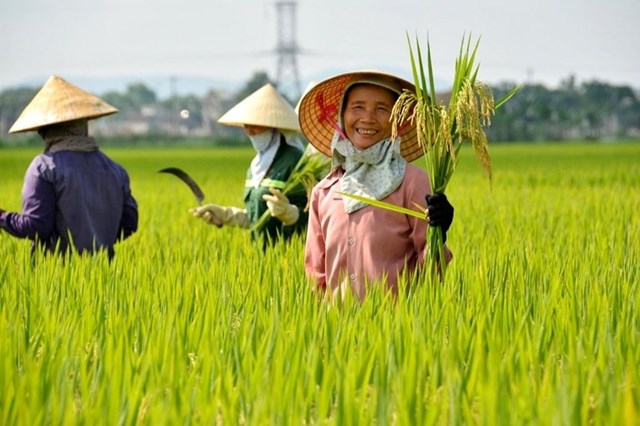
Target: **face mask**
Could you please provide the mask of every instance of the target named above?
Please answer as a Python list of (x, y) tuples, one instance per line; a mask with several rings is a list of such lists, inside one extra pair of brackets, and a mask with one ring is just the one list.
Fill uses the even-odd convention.
[(248, 136), (255, 150), (260, 153), (265, 151), (269, 146), (273, 138), (274, 132), (272, 131), (265, 131), (257, 135)]

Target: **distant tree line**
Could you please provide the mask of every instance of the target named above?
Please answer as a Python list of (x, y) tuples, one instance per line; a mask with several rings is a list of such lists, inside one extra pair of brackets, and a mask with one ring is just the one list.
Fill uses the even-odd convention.
[[(524, 85), (519, 92), (498, 110), (487, 133), (491, 141), (535, 141), (588, 139), (593, 140), (620, 140), (640, 137), (640, 96), (629, 86), (616, 86), (597, 81), (585, 82), (577, 86), (574, 78), (570, 77), (561, 83), (559, 88), (551, 90), (542, 85)], [(504, 84), (493, 88), (494, 98), (498, 99), (512, 89), (513, 85)]]
[[(617, 86), (597, 81), (584, 82), (578, 85), (573, 77), (568, 77), (556, 90), (537, 84), (524, 84), (520, 91), (497, 111), (487, 132), (490, 141), (557, 141), (583, 139), (604, 140), (640, 139), (640, 100), (638, 94), (629, 86)], [(141, 82), (130, 84), (124, 93), (112, 91), (99, 95), (121, 112), (104, 120), (96, 120), (96, 127), (92, 132), (108, 136), (136, 137), (142, 140), (146, 137), (163, 137), (239, 138), (241, 130), (217, 124), (217, 119), (232, 106), (268, 82), (273, 83), (265, 72), (256, 72), (239, 91), (230, 94), (211, 89), (202, 97), (194, 95), (174, 95), (165, 99), (158, 99), (154, 91)], [(0, 92), (0, 139), (7, 141), (7, 132), (22, 110), (37, 92), (38, 88), (13, 88)], [(492, 87), (495, 99), (499, 99), (516, 85), (510, 82)], [(298, 103), (296, 99), (291, 101), (292, 105)]]

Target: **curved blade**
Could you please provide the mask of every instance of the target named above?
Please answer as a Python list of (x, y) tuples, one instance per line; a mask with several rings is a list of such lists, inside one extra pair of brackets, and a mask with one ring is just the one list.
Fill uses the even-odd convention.
[(199, 205), (201, 205), (203, 201), (205, 196), (203, 192), (199, 186), (187, 173), (182, 170), (178, 168), (173, 167), (169, 167), (158, 171), (160, 173), (164, 173), (173, 174), (187, 184), (191, 190), (197, 200)]

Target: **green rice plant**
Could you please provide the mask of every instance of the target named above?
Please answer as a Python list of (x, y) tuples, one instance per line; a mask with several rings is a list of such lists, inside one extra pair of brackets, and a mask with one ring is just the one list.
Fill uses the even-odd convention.
[[(416, 39), (415, 54), (409, 39), (410, 59), (416, 93), (405, 91), (399, 98), (394, 106), (392, 113), (393, 130), (392, 138), (397, 137), (398, 129), (407, 121), (415, 123), (419, 142), (423, 147), (426, 166), (433, 193), (444, 193), (456, 167), (460, 148), (464, 142), (470, 143), (485, 171), (491, 180), (491, 165), (488, 149), (488, 141), (483, 127), (489, 125), (496, 108), (505, 102), (518, 91), (518, 86), (495, 104), (489, 87), (476, 79), (480, 67), (475, 62), (479, 40), (471, 48), (471, 37), (463, 38), (456, 62), (452, 88), (450, 94), (448, 105), (438, 104), (436, 97), (430, 44), (427, 42), (427, 71), (423, 62), (419, 41)], [(439, 277), (444, 280), (446, 268), (442, 230), (436, 227), (427, 231), (428, 263), (432, 278)]]
[[(446, 281), (437, 286), (418, 285), (408, 278), (399, 282), (400, 295), (393, 300), (380, 284), (373, 283), (363, 303), (347, 298), (342, 305), (326, 305), (308, 284), (304, 269), (304, 236), (298, 236), (263, 253), (243, 230), (211, 227), (188, 214), (194, 198), (180, 181), (156, 174), (161, 167), (174, 166), (189, 170), (211, 200), (240, 206), (244, 173), (253, 149), (106, 149), (130, 171), (133, 192), (140, 205), (140, 230), (118, 246), (111, 264), (104, 255), (76, 257), (66, 262), (40, 255), (30, 258), (28, 241), (14, 239), (0, 230), (0, 424), (22, 425), (43, 424), (316, 424), (333, 425), (349, 423), (410, 425), (471, 424), (637, 424), (640, 417), (640, 201), (640, 144), (575, 143), (571, 144), (492, 144), (493, 189), (488, 193), (482, 167), (468, 144), (459, 149), (459, 166), (448, 189), (457, 202), (456, 219), (465, 226), (451, 228), (451, 248), (456, 259), (448, 268)], [(0, 149), (0, 208), (19, 210), (22, 176), (36, 150)]]

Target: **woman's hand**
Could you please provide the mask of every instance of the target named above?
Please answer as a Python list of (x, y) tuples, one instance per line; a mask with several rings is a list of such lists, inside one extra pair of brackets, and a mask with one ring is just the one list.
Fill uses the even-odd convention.
[(427, 210), (426, 219), (430, 226), (435, 227), (441, 227), (443, 233), (443, 237), (446, 239), (445, 235), (453, 221), (454, 212), (454, 208), (448, 200), (445, 194), (441, 193), (437, 193), (435, 194), (426, 196)]
[(193, 214), (193, 216), (200, 218), (209, 224), (217, 226), (219, 228), (224, 225), (229, 226), (235, 226), (243, 228), (249, 228), (249, 222), (246, 210), (235, 207), (227, 207), (214, 204), (207, 204), (200, 207), (190, 209), (189, 212)]
[(294, 205), (290, 204), (288, 198), (279, 190), (275, 188), (270, 188), (269, 190), (272, 195), (267, 194), (262, 197), (266, 204), (271, 216), (278, 218), (285, 225), (292, 225), (297, 222), (299, 215), (298, 208)]

